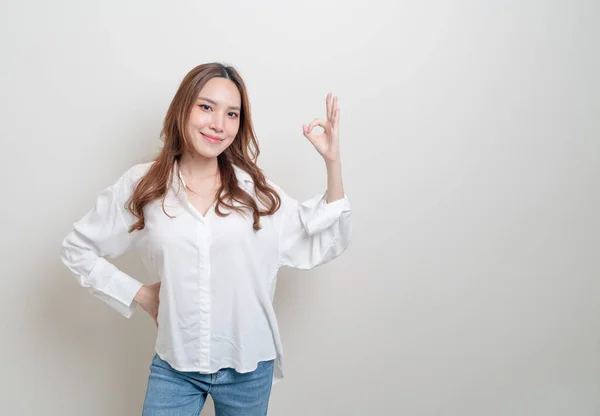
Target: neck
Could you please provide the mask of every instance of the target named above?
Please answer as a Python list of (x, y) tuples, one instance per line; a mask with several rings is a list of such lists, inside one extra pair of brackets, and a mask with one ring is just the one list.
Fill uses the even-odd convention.
[(217, 157), (207, 158), (201, 155), (188, 153), (184, 153), (179, 160), (179, 167), (181, 171), (185, 176), (194, 180), (200, 180), (210, 178), (216, 176), (219, 171)]

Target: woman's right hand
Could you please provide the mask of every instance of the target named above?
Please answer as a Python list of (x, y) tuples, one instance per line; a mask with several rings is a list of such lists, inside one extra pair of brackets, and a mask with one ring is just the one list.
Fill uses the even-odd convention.
[(161, 285), (161, 282), (158, 282), (151, 285), (145, 285), (140, 288), (134, 299), (153, 319), (155, 323), (156, 327), (158, 327), (158, 321), (157, 321), (159, 302), (159, 293)]

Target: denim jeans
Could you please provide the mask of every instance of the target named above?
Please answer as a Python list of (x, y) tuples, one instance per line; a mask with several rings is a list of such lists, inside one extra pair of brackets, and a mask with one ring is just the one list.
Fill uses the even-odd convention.
[(231, 368), (225, 368), (211, 374), (204, 374), (197, 372), (182, 372), (174, 369), (156, 354), (151, 363), (147, 389), (142, 416), (198, 416), (204, 405), (208, 394), (212, 397), (215, 407), (215, 416), (262, 416), (267, 414), (268, 403), (271, 391), (274, 360), (259, 362), (256, 370), (246, 373), (239, 373)]

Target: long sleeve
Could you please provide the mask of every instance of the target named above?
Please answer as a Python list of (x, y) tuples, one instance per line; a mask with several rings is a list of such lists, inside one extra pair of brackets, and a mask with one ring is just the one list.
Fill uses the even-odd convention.
[(341, 199), (328, 204), (325, 192), (301, 203), (288, 196), (278, 188), (282, 201), (282, 216), (279, 233), (279, 241), (280, 265), (300, 269), (310, 269), (328, 262), (334, 259), (343, 253), (349, 245), (352, 229), (350, 204), (346, 195)]
[(133, 300), (138, 291), (143, 284), (120, 270), (106, 259), (116, 258), (121, 255), (130, 247), (131, 239), (128, 229), (128, 225), (124, 217), (123, 195), (125, 178), (121, 177), (114, 185), (105, 189), (98, 195), (95, 205), (85, 216), (75, 223), (73, 229), (62, 242), (61, 253), (61, 260), (77, 278), (80, 285), (88, 289), (90, 293), (103, 301), (127, 318), (131, 316), (135, 307)]

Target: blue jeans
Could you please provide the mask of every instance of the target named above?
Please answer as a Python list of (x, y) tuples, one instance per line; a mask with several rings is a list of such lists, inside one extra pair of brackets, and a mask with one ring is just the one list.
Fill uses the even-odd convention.
[(143, 416), (198, 416), (204, 405), (208, 394), (212, 397), (215, 407), (215, 416), (262, 416), (267, 414), (268, 403), (271, 391), (274, 360), (259, 362), (257, 369), (247, 373), (239, 373), (231, 368), (222, 369), (213, 374), (204, 374), (197, 372), (182, 372), (174, 369), (165, 361), (155, 354), (151, 364), (146, 395), (143, 407)]

